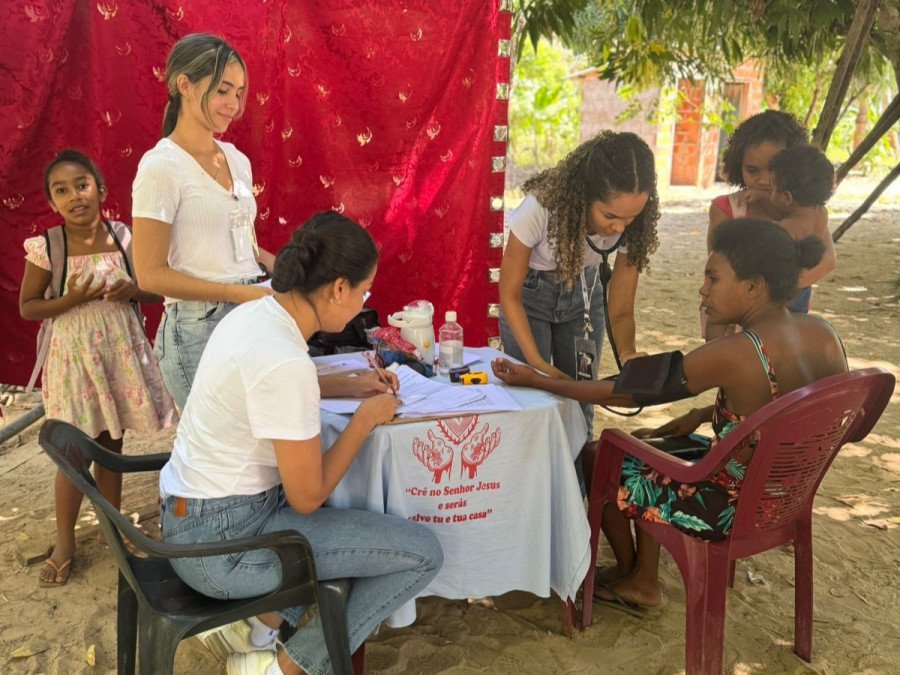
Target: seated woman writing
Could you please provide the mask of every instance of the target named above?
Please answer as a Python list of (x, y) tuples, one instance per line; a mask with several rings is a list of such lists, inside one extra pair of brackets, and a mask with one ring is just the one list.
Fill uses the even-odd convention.
[[(666, 379), (655, 394), (629, 395), (622, 385), (611, 380), (570, 381), (547, 377), (527, 366), (498, 359), (491, 365), (496, 376), (509, 384), (535, 387), (581, 401), (618, 405), (655, 404), (691, 397), (715, 387), (719, 389), (715, 405), (693, 410), (657, 430), (658, 435), (688, 435), (704, 422), (711, 422), (715, 433), (714, 443), (726, 436), (741, 420), (781, 395), (825, 377), (847, 371), (847, 364), (840, 338), (828, 322), (813, 316), (789, 313), (785, 305), (795, 295), (800, 271), (815, 266), (822, 256), (822, 242), (811, 236), (796, 243), (786, 231), (771, 221), (743, 218), (724, 222), (715, 231), (700, 293), (709, 322), (716, 324), (738, 323), (744, 332), (711, 341), (683, 356), (675, 351)], [(606, 571), (595, 594), (599, 599), (642, 606), (655, 606), (661, 602), (658, 574), (659, 545), (639, 527), (634, 541), (628, 518), (643, 518), (667, 523), (690, 535), (709, 540), (723, 540), (730, 532), (745, 470), (755, 449), (752, 441), (708, 481), (692, 484), (678, 484), (629, 456), (624, 461), (618, 504), (606, 504), (601, 526), (614, 552), (617, 567)], [(624, 369), (651, 367), (650, 356), (631, 360)]]
[[(296, 232), (276, 258), (272, 283), (274, 295), (240, 305), (220, 321), (206, 345), (180, 422), (171, 459), (160, 473), (161, 527), (166, 541), (184, 544), (223, 541), (289, 529), (298, 531), (311, 542), (319, 579), (356, 578), (346, 606), (350, 646), (354, 651), (385, 618), (420, 592), (438, 572), (444, 558), (438, 541), (428, 528), (395, 516), (348, 509), (320, 508), (344, 475), (372, 428), (393, 419), (398, 399), (377, 389), (397, 386), (396, 378), (378, 384), (372, 376), (322, 381), (333, 395), (363, 389), (370, 393), (330, 449), (321, 447), (319, 413), (320, 385), (305, 342), (316, 330), (339, 331), (362, 309), (364, 297), (375, 277), (378, 255), (375, 244), (363, 228), (343, 216), (330, 212), (317, 215)], [(293, 609), (225, 627), (217, 632), (229, 650), (228, 673), (330, 673), (330, 664), (318, 615), (275, 652), (275, 637), (283, 618), (296, 625), (302, 612)], [(273, 551), (257, 550), (238, 556), (174, 559), (172, 565), (185, 582), (201, 593), (218, 598), (258, 597), (279, 587), (281, 564)]]

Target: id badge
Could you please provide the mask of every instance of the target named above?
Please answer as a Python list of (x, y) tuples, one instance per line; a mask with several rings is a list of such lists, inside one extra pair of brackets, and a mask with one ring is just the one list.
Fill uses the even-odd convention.
[(575, 338), (574, 343), (576, 371), (576, 380), (597, 380), (598, 360), (596, 345), (593, 341), (583, 338)]
[(249, 210), (244, 207), (239, 207), (232, 210), (230, 214), (231, 226), (230, 230), (233, 244), (234, 258), (236, 262), (240, 262), (256, 258), (258, 250), (252, 216)]

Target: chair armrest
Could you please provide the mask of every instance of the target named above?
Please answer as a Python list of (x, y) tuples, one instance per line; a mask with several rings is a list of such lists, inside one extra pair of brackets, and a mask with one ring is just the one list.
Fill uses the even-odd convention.
[[(282, 578), (281, 589), (305, 583), (308, 579), (303, 563), (307, 561), (315, 568), (311, 546), (303, 535), (293, 530), (282, 530), (262, 535), (234, 540), (193, 544), (173, 544), (154, 540), (139, 534), (141, 541), (132, 540), (139, 548), (156, 557), (167, 558), (188, 558), (224, 555), (263, 549), (272, 550), (278, 557), (282, 566)], [(130, 538), (131, 531), (124, 534)]]
[(706, 456), (695, 462), (686, 461), (651, 446), (620, 429), (606, 429), (600, 435), (598, 454), (618, 450), (635, 457), (654, 469), (670, 477), (674, 480), (687, 483), (700, 481), (709, 478), (717, 467), (726, 461), (735, 444), (724, 441), (715, 445)]
[(108, 452), (92, 455), (92, 460), (106, 469), (118, 473), (131, 473), (155, 471), (160, 471), (170, 458), (171, 453), (167, 452), (145, 455), (125, 455)]

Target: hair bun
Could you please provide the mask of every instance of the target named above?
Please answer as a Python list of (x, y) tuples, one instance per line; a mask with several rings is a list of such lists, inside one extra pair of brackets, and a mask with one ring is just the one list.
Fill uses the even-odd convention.
[(809, 236), (796, 243), (797, 249), (799, 266), (803, 269), (810, 269), (816, 266), (821, 260), (824, 254), (825, 247), (821, 240), (815, 236)]

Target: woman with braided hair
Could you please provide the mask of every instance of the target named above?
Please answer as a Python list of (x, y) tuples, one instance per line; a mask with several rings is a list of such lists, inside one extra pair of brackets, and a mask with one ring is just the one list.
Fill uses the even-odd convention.
[[(634, 300), (640, 272), (649, 264), (649, 256), (658, 244), (656, 230), (659, 212), (654, 156), (646, 143), (633, 133), (606, 131), (579, 146), (557, 165), (524, 182), (525, 198), (508, 216), (508, 232), (500, 273), (501, 337), (506, 353), (549, 375), (570, 380), (577, 376), (575, 340), (587, 337), (592, 344), (597, 363), (605, 329), (603, 286), (606, 255), (614, 251), (618, 254), (609, 277), (608, 310), (611, 332), (622, 363), (638, 354), (635, 344)], [(590, 426), (593, 409), (589, 406), (584, 410)]]

